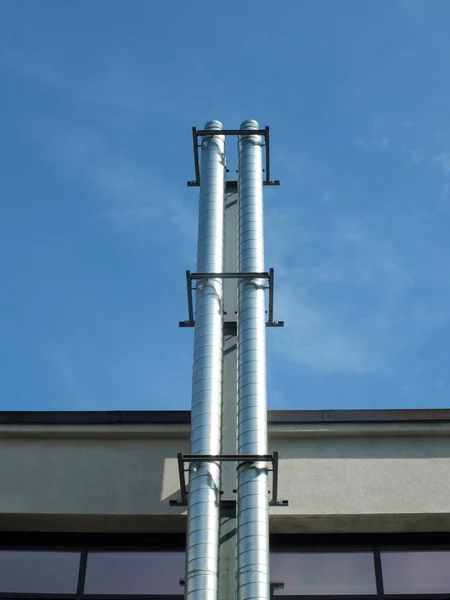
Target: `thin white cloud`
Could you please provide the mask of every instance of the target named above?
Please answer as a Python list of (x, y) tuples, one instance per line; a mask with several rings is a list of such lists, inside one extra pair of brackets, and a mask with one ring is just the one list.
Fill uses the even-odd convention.
[(353, 146), (359, 149), (366, 151), (369, 149), (369, 145), (364, 141), (360, 139), (355, 139), (352, 143)]
[(386, 365), (380, 358), (379, 353), (374, 353), (367, 338), (353, 327), (346, 324), (344, 319), (338, 317), (333, 309), (332, 302), (327, 307), (319, 304), (312, 294), (305, 293), (298, 284), (287, 284), (284, 280), (277, 288), (277, 311), (286, 323), (285, 330), (275, 338), (275, 347), (283, 358), (296, 363), (312, 372), (321, 373), (347, 372), (354, 373), (368, 373), (385, 371)]
[(86, 378), (86, 372), (77, 362), (73, 355), (73, 349), (68, 345), (52, 340), (41, 340), (39, 344), (39, 354), (46, 365), (57, 384), (60, 389), (62, 403), (68, 405), (76, 406), (83, 402), (84, 406), (95, 405), (96, 401), (93, 391)]
[(331, 189), (327, 189), (322, 196), (321, 201), (324, 204), (330, 204), (334, 201), (336, 197), (336, 193), (335, 190)]
[(412, 164), (419, 164), (423, 162), (426, 158), (426, 153), (422, 150), (417, 149), (413, 149), (408, 151), (409, 157)]
[(42, 62), (35, 57), (28, 55), (26, 56), (17, 52), (3, 51), (0, 55), (0, 66), (15, 73), (23, 78), (32, 80), (46, 86), (50, 86), (53, 88), (60, 88), (61, 80), (54, 66), (46, 62)]
[(428, 7), (428, 3), (423, 0), (397, 0), (396, 4), (403, 16), (410, 20), (414, 22), (422, 22), (425, 15)]
[(445, 152), (435, 156), (435, 163), (441, 166), (446, 172), (450, 172), (450, 152)]
[(375, 146), (381, 148), (389, 148), (391, 144), (391, 140), (387, 137), (379, 137), (381, 138), (376, 138), (373, 143), (374, 143)]
[(446, 209), (446, 210), (450, 209), (450, 182), (446, 182), (442, 187), (438, 204), (439, 204), (440, 209)]
[(388, 115), (377, 115), (374, 119), (372, 124), (372, 128), (373, 132), (379, 132), (384, 129), (387, 125), (389, 121), (389, 119)]
[(388, 284), (390, 289), (399, 292), (413, 282), (412, 274), (396, 251), (393, 242), (388, 238), (374, 235), (363, 222), (355, 218), (340, 218), (335, 221), (331, 237), (333, 257), (337, 262), (341, 261), (345, 271), (344, 281), (354, 286), (376, 286), (380, 278), (384, 278), (384, 285)]
[(108, 142), (96, 131), (87, 127), (63, 124), (56, 122), (46, 122), (44, 127), (39, 129), (38, 138), (45, 142), (49, 158), (59, 169), (54, 173), (74, 181), (89, 191), (91, 209), (100, 217), (111, 222), (121, 231), (137, 241), (156, 239), (167, 231), (175, 231), (192, 239), (195, 234), (196, 219), (194, 202), (188, 203), (176, 188), (172, 186), (168, 178), (163, 182), (161, 175), (148, 165), (132, 162), (120, 152), (120, 148)]
[[(282, 230), (276, 230), (277, 224), (271, 221), (269, 238), (285, 239), (287, 245), (295, 244), (289, 249), (290, 261), (286, 263), (287, 252), (280, 243), (270, 248), (277, 271), (276, 310), (278, 318), (285, 320), (285, 330), (274, 338), (274, 345), (280, 356), (312, 372), (321, 373), (389, 373), (405, 353), (418, 346), (426, 336), (447, 318), (446, 314), (430, 311), (414, 299), (414, 274), (396, 250), (393, 240), (376, 235), (360, 220), (352, 218), (332, 219), (330, 232), (326, 226), (319, 240), (311, 233), (296, 239), (296, 232), (287, 235), (288, 224), (284, 221)], [(312, 259), (317, 253), (310, 250), (310, 243), (323, 244), (322, 258)], [(279, 252), (280, 262), (285, 265), (280, 269), (275, 252)], [(293, 260), (297, 250), (297, 260)]]
[(385, 149), (389, 148), (391, 144), (390, 138), (386, 137), (377, 137), (370, 142), (370, 144), (361, 139), (356, 139), (352, 142), (352, 146), (359, 149), (363, 151), (368, 151), (372, 147), (380, 148)]
[(95, 77), (76, 82), (64, 75), (64, 71), (58, 68), (56, 59), (50, 64), (35, 57), (9, 52), (0, 56), (0, 64), (20, 77), (36, 81), (65, 95), (70, 106), (77, 107), (75, 119), (63, 121), (51, 120), (43, 116), (41, 122), (34, 123), (34, 134), (39, 144), (47, 153), (47, 159), (58, 167), (54, 174), (76, 182), (90, 193), (85, 195), (91, 198), (91, 209), (122, 232), (127, 233), (130, 240), (150, 239), (163, 235), (164, 226), (192, 239), (195, 234), (196, 223), (195, 202), (187, 202), (181, 194), (182, 182), (175, 187), (167, 173), (162, 173), (154, 154), (133, 161), (122, 149), (136, 134), (136, 127), (141, 127), (142, 115), (150, 112), (164, 114), (171, 109), (159, 101), (155, 81), (150, 85), (144, 73), (137, 71), (123, 61), (111, 59)]

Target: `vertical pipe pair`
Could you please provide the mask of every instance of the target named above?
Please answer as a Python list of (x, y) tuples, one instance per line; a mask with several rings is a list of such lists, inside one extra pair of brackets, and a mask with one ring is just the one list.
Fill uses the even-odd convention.
[[(197, 455), (219, 455), (221, 448), (221, 414), (223, 346), (223, 310), (222, 279), (210, 278), (198, 281), (196, 293), (193, 376), (191, 420), (191, 453)], [(258, 279), (238, 279), (238, 375), (237, 388), (238, 454), (267, 454), (267, 440), (265, 318), (265, 280)], [(186, 560), (185, 598), (189, 600), (217, 600), (218, 592), (219, 507), (220, 503), (220, 463), (200, 460), (190, 465)], [(269, 572), (267, 463), (240, 462), (238, 469), (237, 512), (237, 600), (269, 600)], [(239, 200), (238, 223), (238, 253), (239, 273), (264, 272), (263, 194), (262, 189), (262, 137), (251, 132), (259, 129), (257, 121), (245, 121), (241, 126), (238, 149), (238, 184)], [(202, 138), (197, 271), (206, 273), (223, 272), (224, 258), (224, 209), (226, 176), (224, 136), (218, 134)], [(222, 123), (210, 120), (204, 130), (223, 130)]]

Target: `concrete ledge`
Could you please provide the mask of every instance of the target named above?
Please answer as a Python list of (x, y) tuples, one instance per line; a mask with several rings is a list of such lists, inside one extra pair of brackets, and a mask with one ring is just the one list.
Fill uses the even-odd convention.
[(153, 515), (101, 515), (45, 514), (22, 514), (13, 513), (0, 515), (0, 531), (47, 532), (90, 533), (186, 533), (186, 519), (184, 515), (174, 514), (169, 516)]
[(284, 517), (280, 515), (271, 516), (270, 523), (270, 529), (272, 534), (298, 534), (307, 533), (322, 534), (345, 533), (383, 533), (450, 532), (450, 513), (443, 514), (430, 514), (350, 515), (324, 515), (320, 516), (310, 515), (288, 515)]
[[(450, 532), (450, 513), (433, 515), (427, 514), (355, 515), (325, 515), (321, 516), (305, 515), (270, 516), (270, 534), (348, 534), (419, 533)], [(42, 514), (10, 514), (0, 516), (0, 531), (74, 533), (122, 533), (137, 534), (168, 533), (184, 535), (186, 531), (186, 517), (182, 515), (161, 516), (147, 515), (66, 515)]]

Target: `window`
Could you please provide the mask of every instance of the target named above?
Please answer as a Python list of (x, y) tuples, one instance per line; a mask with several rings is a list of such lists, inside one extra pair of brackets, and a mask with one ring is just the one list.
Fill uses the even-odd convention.
[[(95, 538), (95, 545), (90, 546), (90, 537), (84, 537), (82, 546), (67, 546), (65, 533), (54, 544), (64, 543), (63, 549), (41, 549), (36, 545), (42, 538), (24, 550), (0, 548), (0, 598), (19, 600), (30, 600), (29, 594), (33, 594), (33, 600), (61, 599), (68, 600), (131, 600), (146, 596), (143, 600), (182, 599), (185, 592), (179, 581), (185, 577), (185, 553), (181, 550), (184, 538), (139, 538), (133, 547), (129, 537), (121, 540), (114, 536)], [(434, 547), (427, 541), (421, 548), (417, 543), (417, 536), (408, 544), (408, 538), (380, 537), (354, 541), (347, 535), (339, 545), (329, 535), (325, 546), (323, 538), (316, 542), (314, 536), (310, 536), (299, 545), (297, 536), (279, 543), (271, 553), (271, 583), (283, 583), (285, 589), (274, 589), (273, 598), (280, 597), (310, 600), (314, 597), (324, 600), (382, 600), (383, 596), (388, 600), (438, 600), (438, 594), (450, 596), (450, 535)], [(73, 543), (80, 544), (78, 536)]]
[(284, 583), (284, 589), (275, 591), (275, 595), (368, 595), (377, 593), (373, 552), (367, 552), (353, 553), (349, 552), (300, 552), (296, 553), (273, 553), (271, 557), (271, 581)]
[(87, 568), (84, 593), (90, 595), (94, 594), (111, 595), (177, 594), (182, 595), (184, 590), (180, 585), (179, 580), (184, 578), (184, 552), (96, 552), (88, 552)]
[(77, 588), (80, 560), (80, 552), (32, 551), (0, 550), (0, 593), (39, 593), (76, 594)]
[(450, 593), (450, 552), (440, 551), (403, 551), (399, 552), (387, 551), (381, 553), (381, 558), (384, 588), (385, 594), (425, 594)]

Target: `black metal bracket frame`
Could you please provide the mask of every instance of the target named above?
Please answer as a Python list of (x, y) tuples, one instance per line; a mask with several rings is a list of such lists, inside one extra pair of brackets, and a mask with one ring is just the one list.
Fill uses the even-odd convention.
[[(265, 178), (263, 181), (263, 185), (268, 186), (280, 186), (280, 180), (270, 180), (270, 135), (269, 128), (267, 125), (264, 129), (256, 130), (236, 130), (232, 129), (216, 130), (199, 130), (195, 127), (192, 128), (193, 138), (195, 180), (186, 182), (189, 187), (195, 187), (200, 186), (200, 174), (199, 153), (199, 149), (202, 145), (198, 143), (198, 137), (212, 137), (215, 135), (232, 136), (255, 135), (259, 135), (264, 137), (265, 155)], [(231, 181), (227, 181), (227, 185), (237, 182)]]
[[(284, 583), (280, 582), (270, 582), (270, 600), (274, 599), (274, 592), (278, 590), (283, 590), (284, 588)], [(185, 586), (185, 579), (180, 579), (179, 582), (180, 586), (183, 587)]]
[(275, 591), (282, 590), (284, 590), (284, 582), (270, 582), (270, 599), (272, 600), (274, 597), (275, 599)]
[[(193, 455), (178, 453), (177, 455), (181, 497), (177, 500), (170, 500), (170, 506), (188, 506), (188, 494), (185, 473), (190, 471), (184, 467), (186, 463), (203, 462), (237, 462), (237, 470), (244, 464), (259, 462), (272, 462), (272, 468), (268, 469), (272, 474), (272, 497), (269, 503), (270, 506), (288, 506), (288, 500), (278, 500), (278, 484), (279, 462), (278, 452), (274, 451), (273, 454), (261, 455)], [(236, 489), (232, 491), (236, 494)]]
[(192, 282), (195, 280), (209, 279), (213, 278), (222, 279), (264, 279), (268, 280), (268, 285), (265, 289), (269, 290), (268, 320), (266, 322), (266, 326), (271, 327), (284, 327), (284, 321), (273, 320), (274, 288), (274, 269), (272, 268), (267, 272), (237, 273), (193, 273), (189, 270), (186, 271), (186, 278), (188, 305), (189, 320), (179, 322), (179, 327), (194, 327), (195, 325), (193, 302), (192, 292), (193, 292)]

